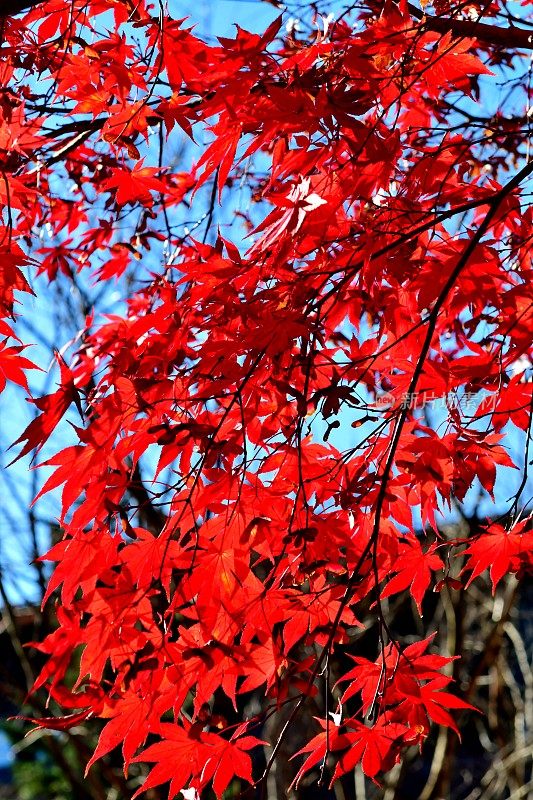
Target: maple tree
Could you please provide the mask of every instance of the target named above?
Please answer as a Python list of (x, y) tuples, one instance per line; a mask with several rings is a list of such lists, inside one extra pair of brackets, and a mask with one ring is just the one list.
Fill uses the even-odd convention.
[[(299, 25), (281, 14), (259, 35), (242, 29), (211, 42), (188, 20), (149, 0), (13, 0), (1, 13), (0, 192), (5, 209), (2, 227), (0, 389), (9, 381), (24, 389), (37, 414), (15, 440), (14, 460), (31, 454), (49, 470), (37, 498), (60, 489), (62, 536), (40, 560), (55, 564), (43, 600), (56, 605), (57, 627), (33, 646), (46, 657), (32, 691), (44, 691), (64, 716), (35, 716), (37, 726), (62, 730), (98, 718), (104, 722), (87, 770), (120, 746), (125, 774), (144, 763), (150, 769), (132, 797), (168, 783), (171, 796), (205, 797), (263, 787), (303, 715), (309, 732), (290, 754), (295, 765), (285, 789), (295, 792), (308, 779), (331, 785), (358, 768), (378, 784), (412, 746), (423, 746), (433, 724), (456, 731), (458, 713), (476, 713), (471, 696), (452, 681), (460, 652), (437, 653), (431, 630), (419, 635), (423, 610), (456, 592), (463, 598), (489, 570), (493, 594), (507, 575), (518, 587), (531, 574), (533, 535), (524, 515), (533, 395), (529, 374), (533, 304), (531, 297), (533, 216), (528, 197), (532, 34), (526, 6), (516, 18), (502, 0), (474, 3), (363, 0), (331, 14), (314, 9)], [(90, 286), (112, 285), (122, 304), (104, 314), (89, 302), (82, 331), (57, 354), (58, 387), (34, 398), (28, 380), (35, 366), (19, 333), (28, 297), (44, 280)], [(440, 524), (476, 488), (493, 500), (502, 470), (522, 470), (519, 486), (500, 517), (472, 520), (467, 533)], [(414, 600), (411, 629), (398, 633), (389, 597)], [(506, 75), (514, 110), (486, 111), (500, 75)], [(72, 442), (41, 458), (56, 430), (69, 420)], [(261, 761), (267, 723), (282, 712), (286, 716)], [(515, 456), (505, 444), (509, 431), (522, 432), (525, 447)], [(371, 626), (374, 654), (358, 646)], [(178, 142), (192, 143), (180, 159)]]

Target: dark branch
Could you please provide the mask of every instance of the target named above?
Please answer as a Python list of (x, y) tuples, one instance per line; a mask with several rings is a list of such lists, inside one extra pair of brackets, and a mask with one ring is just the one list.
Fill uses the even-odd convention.
[(475, 38), (481, 43), (512, 50), (521, 49), (533, 50), (533, 35), (530, 31), (513, 26), (501, 27), (476, 21), (437, 17), (425, 14), (413, 4), (408, 3), (409, 11), (414, 17), (422, 22), (428, 30), (444, 33), (451, 32), (455, 37)]
[(43, 0), (5, 0), (0, 5), (0, 18), (6, 18), (27, 10), (45, 1)]

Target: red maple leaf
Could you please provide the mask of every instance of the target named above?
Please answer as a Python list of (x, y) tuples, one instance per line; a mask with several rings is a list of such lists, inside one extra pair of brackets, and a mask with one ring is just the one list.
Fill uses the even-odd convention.
[(19, 354), (26, 348), (23, 346), (16, 346), (8, 347), (5, 341), (0, 343), (0, 393), (4, 389), (8, 380), (21, 386), (29, 392), (28, 382), (24, 371), (32, 369), (41, 369), (28, 359)]
[(425, 553), (418, 539), (410, 536), (399, 543), (398, 554), (394, 560), (392, 570), (394, 574), (387, 583), (381, 594), (382, 599), (409, 588), (411, 594), (417, 605), (420, 614), (422, 614), (422, 601), (430, 584), (433, 571), (443, 569), (442, 559), (435, 553), (438, 545), (432, 544)]
[(470, 557), (462, 571), (472, 571), (466, 585), (468, 587), (474, 579), (489, 568), (493, 594), (498, 584), (506, 573), (516, 571), (521, 563), (533, 561), (533, 533), (526, 530), (527, 521), (523, 521), (509, 531), (498, 524), (493, 524), (462, 552)]
[(140, 202), (144, 204), (150, 203), (152, 199), (152, 192), (165, 192), (165, 183), (157, 176), (159, 169), (151, 167), (144, 167), (141, 159), (133, 169), (112, 168), (110, 176), (101, 187), (105, 190), (116, 189), (115, 198), (117, 204), (122, 206), (128, 203)]
[(393, 764), (401, 743), (402, 737), (407, 733), (408, 729), (406, 725), (393, 721), (385, 714), (380, 716), (374, 725), (370, 727), (352, 719), (344, 722), (349, 729), (346, 735), (350, 749), (339, 760), (332, 779), (332, 784), (337, 777), (352, 771), (360, 761), (363, 772), (369, 777), (374, 779), (378, 772), (390, 769)]
[(56, 392), (31, 401), (36, 406), (40, 413), (30, 423), (24, 431), (13, 444), (12, 447), (24, 441), (25, 445), (13, 461), (18, 460), (33, 450), (39, 451), (54, 431), (58, 423), (73, 402), (77, 405), (78, 411), (82, 413), (79, 391), (75, 384), (74, 375), (59, 356), (57, 359), (60, 367), (61, 379), (60, 387)]

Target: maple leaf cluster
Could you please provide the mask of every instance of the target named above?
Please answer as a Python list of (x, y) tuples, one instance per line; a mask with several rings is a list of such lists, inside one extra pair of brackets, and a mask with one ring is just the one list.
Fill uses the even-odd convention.
[[(493, 497), (498, 470), (519, 468), (505, 446), (505, 431), (530, 429), (533, 387), (512, 366), (532, 354), (531, 251), (533, 217), (521, 194), (533, 167), (516, 144), (521, 122), (480, 143), (467, 123), (455, 126), (454, 97), (471, 99), (492, 75), (500, 53), (486, 38), (441, 31), (403, 3), (372, 3), (329, 23), (320, 18), (299, 38), (276, 19), (261, 36), (238, 28), (234, 37), (205, 42), (187, 21), (174, 19), (145, 0), (48, 0), (18, 16), (4, 17), (0, 113), (1, 195), (10, 212), (2, 227), (0, 389), (8, 379), (29, 392), (26, 372), (34, 367), (13, 329), (14, 305), (38, 275), (69, 280), (83, 272), (123, 288), (124, 312), (89, 319), (68, 362), (61, 355), (58, 390), (32, 401), (38, 413), (18, 439), (18, 458), (41, 450), (74, 403), (80, 414), (73, 443), (43, 461), (51, 470), (38, 496), (61, 488), (61, 538), (42, 559), (56, 563), (44, 599), (56, 601), (58, 628), (36, 646), (47, 658), (33, 690), (43, 689), (72, 715), (35, 721), (43, 727), (67, 727), (98, 716), (105, 723), (89, 766), (120, 745), (125, 769), (139, 762), (153, 764), (141, 792), (169, 781), (171, 798), (186, 788), (221, 795), (234, 779), (244, 785), (265, 779), (281, 743), (276, 741), (260, 776), (249, 752), (263, 743), (263, 718), (287, 704), (293, 722), (307, 702), (335, 690), (323, 677), (334, 654), (345, 653), (356, 664), (341, 675), (335, 692), (345, 715), (324, 713), (302, 749), (294, 784), (314, 768), (332, 766), (332, 782), (359, 764), (372, 780), (393, 766), (405, 748), (424, 742), (432, 723), (458, 730), (451, 712), (473, 708), (450, 690), (449, 656), (428, 653), (432, 638), (401, 644), (387, 624), (384, 600), (401, 593), (412, 598), (420, 615), (432, 590), (467, 587), (488, 568), (495, 590), (505, 575), (531, 573), (533, 536), (526, 521), (480, 523), (468, 539), (439, 534), (441, 515), (476, 484)], [(380, 620), (375, 660), (357, 654), (357, 632), (367, 608)], [(175, 134), (202, 142), (193, 165), (179, 169), (163, 143)], [(202, 236), (200, 228), (240, 186), (246, 197), (229, 224)], [(194, 229), (176, 234), (173, 216), (207, 199), (210, 208)], [(491, 147), (513, 153), (517, 166), (509, 176), (482, 169)], [(44, 74), (50, 82), (46, 103), (35, 97), (34, 81)], [(247, 717), (243, 709), (252, 692), (263, 698), (261, 712)], [(444, 411), (442, 424), (432, 427), (426, 414), (436, 400)], [(449, 401), (466, 393), (478, 398), (472, 407)], [(135, 211), (139, 216), (130, 236), (121, 222)], [(58, 169), (73, 191), (65, 196), (57, 188)], [(35, 233), (47, 225), (52, 241), (44, 245)], [(148, 146), (159, 140), (159, 157), (150, 162)]]

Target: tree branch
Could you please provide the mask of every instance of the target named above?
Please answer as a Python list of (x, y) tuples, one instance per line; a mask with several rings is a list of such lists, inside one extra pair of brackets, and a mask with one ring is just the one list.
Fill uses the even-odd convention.
[(0, 8), (0, 19), (9, 17), (31, 8), (45, 1), (43, 0), (7, 0), (7, 2), (3, 2)]
[(509, 49), (520, 49), (533, 50), (533, 33), (525, 29), (512, 26), (506, 27), (500, 27), (473, 20), (463, 20), (427, 15), (411, 3), (408, 3), (408, 9), (413, 16), (424, 24), (428, 30), (444, 33), (451, 32), (455, 37), (475, 38), (482, 43)]

